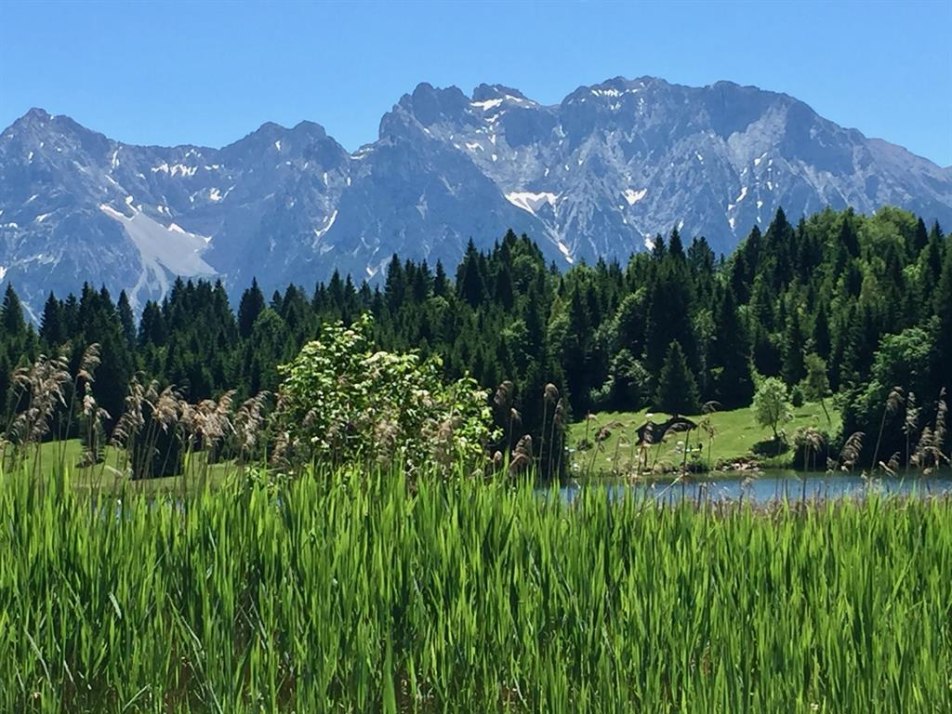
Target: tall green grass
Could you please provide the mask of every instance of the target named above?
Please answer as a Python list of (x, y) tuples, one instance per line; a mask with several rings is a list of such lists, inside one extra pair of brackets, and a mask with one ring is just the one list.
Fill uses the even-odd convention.
[(595, 488), (568, 505), (552, 492), (465, 481), (406, 484), (401, 476), (311, 475), (278, 487), (233, 483), (182, 498), (128, 494), (95, 498), (62, 482), (36, 483), (9, 475), (0, 479), (0, 711), (213, 712), (276, 711), (496, 711), (887, 712), (952, 711), (952, 502), (871, 500), (757, 511), (747, 507), (664, 507), (631, 499), (611, 503)]

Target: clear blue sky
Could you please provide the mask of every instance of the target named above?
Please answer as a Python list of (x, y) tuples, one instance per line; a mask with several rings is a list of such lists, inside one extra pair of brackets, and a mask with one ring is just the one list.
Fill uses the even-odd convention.
[(943, 166), (952, 165), (952, 0), (888, 2), (593, 2), (268, 2), (50, 2), (0, 1), (0, 124), (4, 128), (34, 105), (66, 115), (111, 137), (132, 143), (224, 145), (241, 137), (269, 119), (290, 126), (303, 119), (318, 121), (349, 150), (375, 139), (381, 115), (422, 80), (438, 86), (457, 85), (467, 92), (481, 82), (513, 85), (540, 102), (555, 103), (576, 87), (616, 76), (658, 76), (677, 83), (701, 85), (724, 79), (789, 93), (836, 122), (905, 146)]

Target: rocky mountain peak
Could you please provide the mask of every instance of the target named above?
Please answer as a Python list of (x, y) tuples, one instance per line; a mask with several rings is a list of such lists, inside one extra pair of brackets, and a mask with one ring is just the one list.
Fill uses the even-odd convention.
[(392, 254), (453, 264), (470, 239), (485, 248), (511, 228), (537, 240), (548, 257), (562, 265), (603, 257), (624, 259), (654, 235), (678, 227), (685, 241), (703, 234), (715, 251), (726, 253), (755, 226), (765, 226), (781, 205), (792, 221), (827, 206), (869, 212), (892, 203), (952, 226), (952, 172), (887, 142), (835, 125), (792, 97), (730, 82), (690, 88), (650, 77), (616, 78), (577, 88), (556, 105), (541, 105), (516, 89), (498, 84), (479, 84), (469, 97), (456, 87), (439, 88), (422, 82), (381, 118), (379, 139), (350, 155), (319, 124), (303, 121), (290, 128), (269, 122), (225, 148), (136, 146), (112, 140), (67, 118), (33, 108), (0, 135), (0, 280), (15, 280), (26, 302), (37, 309), (48, 291), (77, 291), (85, 281), (127, 291), (138, 304), (165, 293), (175, 276), (220, 276), (235, 294), (256, 275), (265, 290), (295, 282), (310, 285), (337, 270), (360, 278), (378, 279)]
[(473, 90), (472, 97), (472, 102), (485, 102), (500, 99), (504, 100), (509, 99), (531, 101), (520, 91), (513, 88), (498, 84), (489, 85), (487, 84), (480, 84)]

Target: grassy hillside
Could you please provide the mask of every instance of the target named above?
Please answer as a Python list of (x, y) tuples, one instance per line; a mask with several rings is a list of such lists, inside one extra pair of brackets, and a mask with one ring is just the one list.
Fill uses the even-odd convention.
[[(753, 459), (764, 465), (788, 466), (792, 458), (792, 449), (775, 456), (770, 454), (771, 430), (757, 425), (752, 407), (728, 411), (717, 412), (707, 415), (689, 415), (690, 419), (703, 427), (688, 433), (669, 434), (663, 443), (650, 447), (647, 452), (648, 467), (671, 470), (683, 464), (685, 440), (689, 450), (688, 461), (697, 460), (717, 468), (726, 464)], [(663, 422), (669, 415), (642, 410), (638, 412), (606, 412), (591, 415), (570, 427), (568, 441), (573, 472), (615, 473), (621, 475), (633, 475), (639, 461), (636, 428), (644, 424), (650, 413), (652, 421)], [(819, 403), (810, 403), (794, 410), (792, 420), (783, 426), (790, 439), (798, 428), (812, 426), (832, 434), (838, 433), (841, 417), (827, 403), (831, 424)], [(610, 434), (601, 442), (595, 438), (604, 427)]]

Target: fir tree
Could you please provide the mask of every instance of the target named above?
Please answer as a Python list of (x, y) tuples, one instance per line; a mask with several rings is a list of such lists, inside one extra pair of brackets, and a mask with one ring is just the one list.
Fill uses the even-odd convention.
[(265, 308), (265, 302), (263, 294), (258, 285), (256, 278), (253, 278), (251, 287), (243, 293), (239, 304), (238, 319), (238, 328), (239, 334), (242, 339), (246, 339), (250, 337), (254, 324), (258, 317)]
[(804, 377), (806, 373), (804, 364), (805, 342), (798, 311), (794, 309), (788, 317), (783, 342), (783, 361), (781, 372), (784, 382), (789, 386), (797, 385)]
[(677, 341), (672, 341), (667, 351), (664, 367), (661, 371), (655, 406), (658, 410), (673, 414), (692, 414), (697, 412), (699, 403), (698, 391), (695, 378), (688, 366), (683, 350)]
[(730, 409), (748, 405), (753, 395), (754, 388), (750, 364), (750, 344), (746, 329), (738, 314), (732, 290), (728, 283), (719, 302), (715, 322), (715, 333), (711, 353), (711, 364), (714, 375), (714, 398), (725, 408)]
[(468, 244), (463, 260), (457, 272), (457, 288), (459, 297), (472, 307), (477, 307), (484, 302), (486, 288), (479, 254), (471, 239)]
[(66, 325), (64, 323), (63, 306), (51, 291), (44, 305), (40, 326), (39, 337), (51, 352), (66, 341), (67, 337)]
[(812, 335), (813, 347), (815, 351), (821, 358), (825, 360), (829, 358), (831, 349), (831, 340), (829, 322), (825, 303), (821, 302), (816, 314)]
[(934, 332), (935, 346), (932, 367), (933, 377), (933, 391), (937, 396), (941, 389), (945, 389), (947, 404), (952, 402), (952, 248), (946, 245), (944, 264), (933, 299), (936, 318)]
[(15, 291), (12, 284), (8, 283), (0, 310), (0, 325), (2, 325), (4, 337), (18, 337), (24, 334), (26, 327), (20, 300)]
[(128, 299), (126, 292), (122, 290), (117, 305), (118, 316), (123, 336), (128, 347), (126, 348), (132, 348), (136, 339), (136, 331), (135, 318)]

